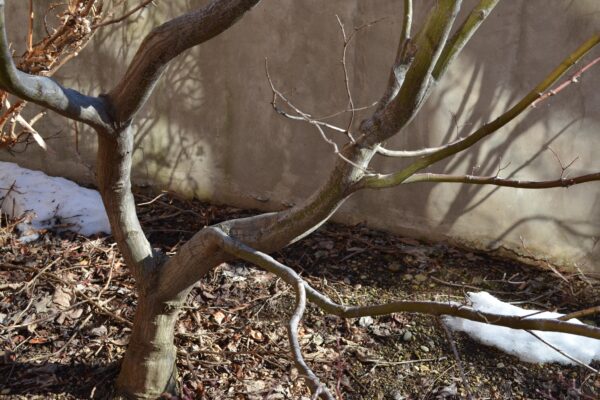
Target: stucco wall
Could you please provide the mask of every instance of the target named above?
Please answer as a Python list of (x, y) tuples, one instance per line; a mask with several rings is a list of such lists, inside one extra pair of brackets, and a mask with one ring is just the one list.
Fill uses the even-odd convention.
[[(349, 28), (386, 17), (358, 35), (348, 57), (355, 103), (364, 106), (377, 100), (383, 90), (401, 26), (401, 0), (265, 0), (228, 32), (175, 60), (138, 122), (135, 174), (137, 183), (148, 183), (205, 199), (247, 207), (275, 209), (305, 198), (323, 182), (335, 156), (310, 126), (280, 118), (270, 108), (271, 94), (264, 72), (264, 59), (268, 57), (272, 76), (279, 89), (312, 115), (325, 115), (345, 109), (346, 101), (341, 64), (341, 38), (336, 13)], [(338, 220), (354, 223), (364, 221), (375, 227), (432, 238), (449, 237), (485, 248), (503, 247), (600, 273), (600, 245), (595, 245), (600, 233), (600, 183), (543, 191), (444, 184), (422, 184), (354, 195), (335, 215)], [(467, 133), (503, 112), (542, 79), (557, 63), (599, 28), (600, 4), (597, 0), (513, 0), (502, 2), (445, 77), (411, 126), (387, 145), (391, 148), (413, 149), (439, 144)], [(585, 75), (581, 82), (530, 111), (481, 144), (432, 169), (437, 172), (494, 175), (501, 165), (503, 178), (556, 179), (561, 169), (549, 147), (566, 163), (578, 156), (578, 160), (566, 173), (573, 175), (600, 169), (600, 158), (593, 156), (600, 147), (600, 75), (599, 67)], [(169, 16), (207, 1), (160, 1), (126, 29), (102, 31), (75, 62), (58, 77), (87, 92), (98, 93), (108, 90), (120, 76), (144, 34)], [(32, 151), (14, 158), (3, 153), (0, 158), (84, 181), (93, 181), (93, 172), (82, 165), (93, 164), (94, 135), (81, 136), (77, 156), (72, 124), (53, 116), (42, 128), (47, 134), (60, 132), (60, 138), (52, 141), (53, 155)], [(19, 30), (20, 1), (8, 1), (15, 42), (24, 36)], [(379, 158), (373, 167), (384, 172), (396, 170), (402, 161)], [(418, 1), (417, 18), (432, 1)], [(331, 120), (344, 123), (346, 116)]]

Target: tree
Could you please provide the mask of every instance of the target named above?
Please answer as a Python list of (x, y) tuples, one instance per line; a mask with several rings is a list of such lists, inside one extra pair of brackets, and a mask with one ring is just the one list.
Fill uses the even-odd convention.
[[(422, 182), (480, 184), (526, 188), (566, 187), (600, 179), (599, 173), (540, 182), (503, 179), (498, 176), (446, 175), (420, 172), (428, 167), (467, 149), (498, 130), (530, 107), (561, 88), (549, 92), (553, 84), (600, 42), (600, 32), (593, 35), (508, 111), (464, 137), (439, 147), (407, 151), (391, 151), (382, 147), (384, 142), (404, 129), (417, 113), (447, 69), (500, 0), (480, 0), (451, 35), (461, 4), (461, 0), (437, 0), (413, 38), (411, 0), (404, 0), (403, 28), (386, 89), (371, 115), (354, 128), (355, 109), (349, 89), (348, 98), (350, 121), (346, 127), (338, 127), (314, 118), (294, 105), (273, 84), (266, 65), (267, 76), (273, 92), (272, 106), (280, 115), (312, 125), (332, 147), (338, 159), (324, 184), (311, 196), (299, 204), (283, 211), (223, 222), (200, 230), (171, 257), (154, 250), (146, 238), (137, 217), (130, 178), (133, 148), (132, 122), (150, 95), (169, 62), (181, 53), (222, 33), (252, 9), (261, 0), (212, 0), (205, 6), (175, 18), (154, 29), (144, 40), (120, 81), (105, 95), (90, 96), (62, 86), (48, 77), (31, 75), (14, 67), (4, 26), (4, 0), (0, 0), (0, 88), (25, 100), (46, 107), (70, 119), (87, 124), (96, 131), (98, 139), (97, 168), (98, 186), (109, 217), (114, 237), (137, 284), (138, 302), (130, 342), (117, 383), (119, 394), (131, 398), (155, 398), (164, 392), (176, 393), (176, 351), (173, 341), (178, 312), (195, 283), (221, 262), (240, 258), (276, 274), (296, 290), (296, 308), (287, 326), (293, 359), (316, 397), (332, 399), (332, 395), (303, 360), (297, 332), (307, 299), (328, 313), (347, 318), (401, 312), (418, 312), (436, 315), (449, 315), (516, 328), (564, 332), (600, 339), (600, 329), (559, 320), (524, 319), (478, 312), (466, 307), (447, 303), (402, 301), (382, 305), (348, 307), (337, 304), (310, 286), (292, 269), (274, 260), (269, 254), (311, 233), (327, 220), (347, 197), (361, 190), (374, 190)], [(407, 159), (405, 166), (394, 174), (376, 174), (368, 168), (376, 154)], [(328, 136), (328, 132), (345, 135), (345, 144), (339, 147)], [(348, 35), (344, 32), (344, 50), (355, 34)], [(592, 62), (578, 72), (567, 82), (574, 81)], [(278, 106), (278, 101), (285, 103), (285, 110)]]

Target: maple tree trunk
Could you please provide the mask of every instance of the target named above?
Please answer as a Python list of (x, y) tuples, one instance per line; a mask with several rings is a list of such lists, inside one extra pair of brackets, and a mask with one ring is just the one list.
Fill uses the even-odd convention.
[(140, 296), (136, 310), (133, 328), (128, 346), (117, 381), (116, 386), (118, 395), (130, 399), (156, 399), (163, 393), (177, 394), (177, 375), (176, 360), (177, 350), (174, 344), (174, 330), (177, 320), (181, 303), (158, 301), (151, 294)]

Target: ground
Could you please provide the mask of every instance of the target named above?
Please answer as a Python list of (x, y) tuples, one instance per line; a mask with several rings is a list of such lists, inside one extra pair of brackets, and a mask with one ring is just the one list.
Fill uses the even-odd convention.
[[(4, 219), (0, 235), (0, 399), (36, 398), (41, 399), (108, 398), (126, 345), (135, 303), (134, 285), (110, 237), (86, 238), (70, 233), (48, 233), (39, 241), (20, 245), (12, 225)], [(448, 334), (437, 318), (412, 314), (395, 314), (389, 317), (346, 320), (325, 315), (310, 306), (301, 327), (301, 340), (306, 358), (317, 374), (334, 389), (339, 399), (455, 399), (471, 397), (479, 399), (600, 399), (600, 379), (592, 370), (579, 366), (527, 364), (459, 334)], [(358, 226), (328, 224), (314, 234), (274, 256), (297, 270), (314, 286), (326, 292), (332, 299), (349, 304), (373, 304), (394, 299), (463, 300), (466, 292), (485, 290), (506, 301), (520, 302), (523, 307), (569, 312), (598, 305), (600, 282), (579, 272), (568, 274), (543, 266), (530, 266), (445, 244), (400, 237)], [(276, 277), (242, 263), (222, 264), (194, 288), (178, 324), (179, 370), (184, 399), (307, 399), (311, 398), (291, 364), (285, 329), (286, 319), (293, 307), (293, 291)], [(137, 195), (141, 219), (154, 246), (172, 252), (202, 226), (252, 212), (178, 199), (166, 193), (157, 198), (142, 193)], [(600, 317), (587, 315), (585, 322), (599, 325)]]

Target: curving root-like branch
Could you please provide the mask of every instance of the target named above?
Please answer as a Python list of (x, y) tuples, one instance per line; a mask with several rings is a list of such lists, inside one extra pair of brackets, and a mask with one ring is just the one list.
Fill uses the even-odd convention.
[(600, 328), (582, 324), (577, 324), (557, 319), (546, 319), (517, 316), (509, 316), (483, 312), (459, 304), (428, 301), (399, 301), (386, 304), (365, 306), (346, 306), (335, 303), (329, 298), (306, 283), (295, 271), (266, 254), (247, 246), (216, 228), (207, 228), (207, 233), (225, 252), (256, 265), (276, 275), (296, 289), (296, 308), (288, 324), (288, 333), (294, 361), (297, 367), (307, 380), (315, 398), (334, 399), (326, 387), (311, 370), (305, 362), (302, 355), (297, 335), (298, 325), (303, 315), (307, 298), (325, 312), (344, 318), (353, 318), (365, 316), (377, 316), (400, 312), (414, 312), (438, 316), (447, 315), (484, 323), (516, 329), (559, 332), (600, 339)]
[(298, 327), (306, 306), (306, 284), (302, 278), (292, 269), (278, 262), (267, 254), (255, 250), (232, 238), (217, 228), (208, 228), (209, 234), (218, 241), (219, 245), (227, 252), (259, 266), (266, 270), (275, 274), (285, 282), (294, 287), (296, 294), (296, 307), (288, 324), (288, 336), (294, 361), (297, 368), (307, 381), (311, 390), (316, 398), (320, 397), (327, 400), (334, 400), (334, 398), (325, 385), (321, 383), (318, 378), (306, 363), (302, 355), (300, 344), (298, 338)]

